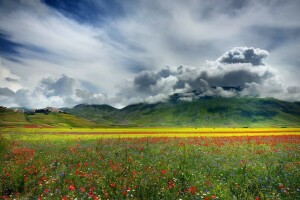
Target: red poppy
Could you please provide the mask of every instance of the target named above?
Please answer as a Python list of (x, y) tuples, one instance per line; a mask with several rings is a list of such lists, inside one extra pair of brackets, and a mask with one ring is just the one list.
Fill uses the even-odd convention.
[(175, 187), (175, 183), (173, 181), (169, 181), (168, 184), (168, 188), (171, 189)]
[(80, 191), (83, 192), (85, 192), (85, 189), (82, 187), (80, 187)]
[(70, 185), (69, 188), (70, 191), (75, 191), (76, 189), (74, 185)]
[(115, 188), (116, 187), (116, 183), (113, 183), (109, 184), (110, 188)]
[(196, 195), (197, 189), (195, 186), (190, 186), (192, 187), (189, 187), (188, 191), (190, 191), (188, 192), (194, 195), (195, 193)]

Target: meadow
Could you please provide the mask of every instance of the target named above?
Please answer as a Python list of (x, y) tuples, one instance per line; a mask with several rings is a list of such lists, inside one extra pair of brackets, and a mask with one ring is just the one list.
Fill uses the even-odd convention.
[(0, 191), (2, 199), (151, 199), (243, 199), (247, 200), (278, 199), (300, 199), (300, 130), (287, 128), (281, 129), (252, 129), (248, 128), (230, 129), (163, 128), (99, 129), (61, 129), (18, 128), (14, 129), (2, 129), (0, 148), (1, 160), (0, 166), (1, 170)]

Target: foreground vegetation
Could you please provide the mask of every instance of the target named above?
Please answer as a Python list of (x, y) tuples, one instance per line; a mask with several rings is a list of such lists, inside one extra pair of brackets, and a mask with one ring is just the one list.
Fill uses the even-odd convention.
[(300, 135), (220, 137), (194, 137), (182, 138), (162, 137), (123, 138), (83, 137), (87, 135), (75, 134), (70, 135), (68, 140), (62, 140), (65, 136), (57, 134), (31, 134), (31, 140), (18, 133), (1, 136), (0, 150), (1, 158), (1, 171), (0, 192), (3, 199), (115, 199), (256, 199), (300, 199), (300, 173), (299, 169), (300, 161)]

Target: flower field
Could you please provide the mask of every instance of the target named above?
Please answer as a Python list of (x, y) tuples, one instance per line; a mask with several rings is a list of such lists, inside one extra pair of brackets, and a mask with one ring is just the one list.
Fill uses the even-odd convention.
[[(0, 191), (2, 199), (158, 199), (251, 199), (255, 200), (264, 199), (300, 199), (300, 135), (291, 133), (279, 135), (238, 135), (210, 137), (206, 136), (174, 137), (159, 135), (155, 137), (138, 137), (138, 134), (132, 134), (136, 137), (97, 137), (93, 135), (76, 133), (68, 137), (60, 134), (45, 133), (41, 134), (33, 133), (13, 134), (5, 133), (1, 138)], [(30, 139), (23, 135), (30, 134)]]

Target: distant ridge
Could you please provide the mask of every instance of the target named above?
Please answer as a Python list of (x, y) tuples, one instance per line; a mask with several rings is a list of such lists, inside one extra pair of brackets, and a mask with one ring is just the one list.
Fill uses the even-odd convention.
[(282, 101), (272, 98), (228, 98), (204, 96), (190, 101), (186, 101), (180, 100), (188, 94), (173, 94), (168, 102), (161, 102), (153, 104), (141, 103), (127, 106), (122, 109), (117, 109), (107, 105), (86, 105), (82, 104), (73, 108), (64, 109), (64, 111), (92, 121), (96, 123), (108, 126), (182, 126), (217, 127), (296, 127), (300, 126), (300, 105), (298, 102), (294, 103)]
[(32, 110), (23, 112), (15, 109), (0, 107), (0, 126), (4, 127), (13, 126), (29, 126), (31, 125), (41, 127), (149, 127), (153, 126), (158, 127), (180, 127), (184, 126), (197, 127), (300, 127), (300, 102), (287, 102), (271, 98), (256, 98), (242, 97), (229, 98), (201, 96), (188, 101), (181, 97), (195, 96), (196, 91), (190, 93), (170, 95), (170, 101), (151, 104), (144, 103), (140, 103), (127, 106), (121, 109), (117, 109), (109, 105), (104, 104), (100, 105), (80, 104), (70, 108), (49, 108)]

